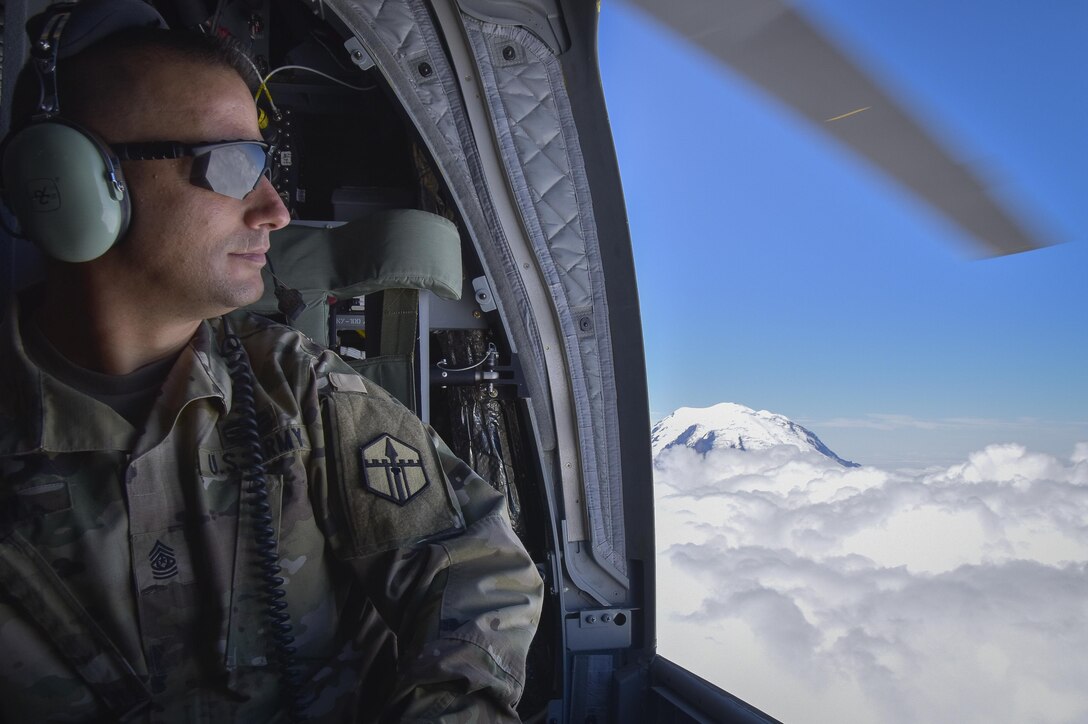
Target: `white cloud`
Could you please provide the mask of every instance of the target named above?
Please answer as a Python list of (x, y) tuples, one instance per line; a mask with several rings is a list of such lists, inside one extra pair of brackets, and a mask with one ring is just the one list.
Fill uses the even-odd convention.
[(749, 452), (720, 449), (703, 456), (683, 447), (665, 451), (656, 463), (659, 600), (659, 651), (786, 722), (1088, 722), (1088, 535), (1088, 443), (1065, 460), (1028, 451), (1020, 445), (992, 445), (954, 466), (911, 472), (842, 467), (816, 454), (798, 455), (792, 447)]

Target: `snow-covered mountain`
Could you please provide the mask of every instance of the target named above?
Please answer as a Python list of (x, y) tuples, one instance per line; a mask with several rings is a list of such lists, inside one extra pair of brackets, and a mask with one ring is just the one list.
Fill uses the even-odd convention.
[(737, 403), (720, 403), (706, 408), (681, 407), (656, 424), (651, 432), (653, 454), (655, 458), (663, 451), (674, 446), (687, 446), (702, 454), (714, 449), (728, 448), (744, 450), (766, 449), (778, 445), (791, 445), (802, 451), (814, 451), (826, 456), (847, 467), (858, 467), (857, 463), (842, 459), (825, 445), (813, 432), (783, 416), (763, 410), (757, 411)]

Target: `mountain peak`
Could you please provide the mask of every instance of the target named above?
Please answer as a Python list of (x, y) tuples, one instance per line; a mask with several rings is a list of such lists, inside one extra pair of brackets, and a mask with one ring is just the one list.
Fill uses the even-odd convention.
[(678, 446), (685, 446), (704, 454), (713, 449), (761, 450), (778, 445), (791, 445), (802, 451), (815, 451), (847, 467), (858, 467), (858, 464), (841, 458), (827, 447), (815, 434), (784, 416), (764, 410), (757, 411), (740, 404), (724, 402), (705, 408), (681, 407), (656, 424), (651, 431), (652, 450), (655, 458), (666, 449)]

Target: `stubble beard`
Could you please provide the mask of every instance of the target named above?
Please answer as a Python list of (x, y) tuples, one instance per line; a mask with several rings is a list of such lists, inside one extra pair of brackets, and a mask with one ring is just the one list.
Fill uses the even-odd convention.
[(255, 303), (263, 296), (265, 284), (261, 270), (256, 270), (255, 276), (246, 278), (242, 283), (235, 282), (229, 279), (221, 279), (208, 290), (208, 300), (221, 309), (218, 313), (210, 316), (218, 316)]

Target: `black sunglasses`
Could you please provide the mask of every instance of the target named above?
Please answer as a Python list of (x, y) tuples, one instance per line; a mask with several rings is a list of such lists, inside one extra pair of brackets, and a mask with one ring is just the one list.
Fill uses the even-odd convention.
[(190, 181), (195, 185), (237, 199), (242, 199), (255, 189), (263, 175), (270, 169), (272, 155), (275, 149), (265, 142), (247, 140), (238, 140), (196, 144), (169, 141), (110, 144), (110, 148), (120, 160), (154, 160), (190, 157), (194, 159)]

